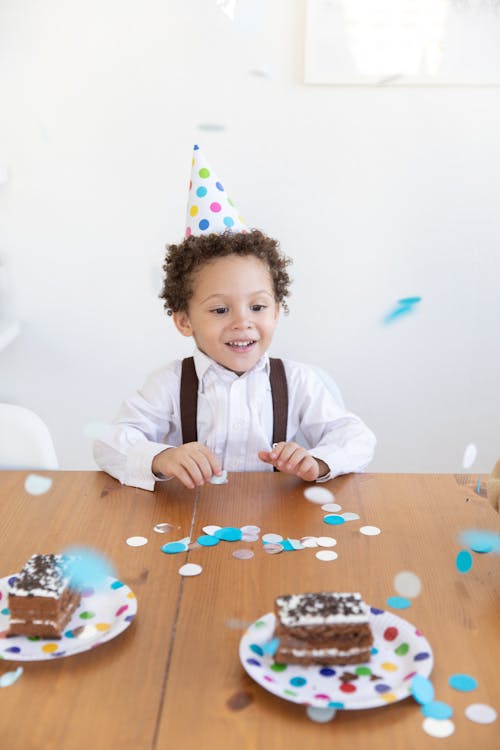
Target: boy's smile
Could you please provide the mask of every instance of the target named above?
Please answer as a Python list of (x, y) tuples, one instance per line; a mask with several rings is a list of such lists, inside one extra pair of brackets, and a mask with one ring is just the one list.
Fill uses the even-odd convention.
[(181, 311), (173, 313), (174, 321), (179, 331), (186, 336), (193, 336), (199, 349), (223, 366), (239, 374), (250, 370), (270, 346), (279, 316), (279, 304), (275, 299), (271, 275), (265, 263), (254, 256), (229, 255), (211, 260), (196, 273), (193, 280), (193, 293), (186, 313)]

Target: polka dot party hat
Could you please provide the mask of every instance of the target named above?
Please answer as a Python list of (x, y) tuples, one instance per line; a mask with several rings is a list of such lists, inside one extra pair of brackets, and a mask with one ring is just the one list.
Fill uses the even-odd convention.
[(229, 229), (234, 232), (247, 232), (248, 228), (244, 223), (234, 204), (227, 194), (223, 185), (203, 154), (198, 145), (194, 145), (191, 179), (189, 189), (185, 236), (193, 235), (197, 236), (214, 233), (219, 234)]

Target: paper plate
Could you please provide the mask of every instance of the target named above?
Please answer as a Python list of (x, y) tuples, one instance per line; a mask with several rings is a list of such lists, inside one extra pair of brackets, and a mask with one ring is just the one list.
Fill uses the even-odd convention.
[(42, 639), (38, 637), (14, 636), (6, 638), (9, 620), (8, 597), (9, 583), (16, 578), (15, 574), (0, 579), (0, 658), (15, 661), (36, 661), (68, 656), (92, 649), (116, 637), (130, 625), (137, 611), (137, 601), (133, 592), (123, 583), (113, 578), (108, 577), (104, 588), (95, 591), (89, 587), (83, 593), (80, 605), (74, 613), (61, 639)]
[(323, 708), (332, 708), (352, 710), (374, 708), (407, 698), (410, 694), (411, 679), (417, 673), (425, 677), (430, 675), (433, 665), (433, 654), (428, 641), (415, 627), (405, 620), (389, 612), (371, 607), (369, 619), (374, 637), (371, 661), (363, 664), (327, 667), (315, 666), (283, 665), (275, 662), (273, 657), (265, 653), (261, 646), (273, 638), (276, 619), (273, 613), (266, 614), (250, 626), (241, 639), (239, 652), (241, 663), (246, 671), (258, 684), (279, 697), (297, 703)]

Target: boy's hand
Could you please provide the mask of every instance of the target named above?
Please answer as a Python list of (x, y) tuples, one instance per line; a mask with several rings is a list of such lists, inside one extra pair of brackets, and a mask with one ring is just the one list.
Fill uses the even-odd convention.
[(296, 476), (306, 481), (315, 481), (318, 477), (328, 473), (329, 469), (327, 465), (322, 461), (311, 456), (304, 448), (293, 442), (280, 442), (275, 445), (271, 451), (261, 451), (257, 454), (261, 460), (271, 464), (284, 473)]
[(156, 455), (152, 463), (152, 472), (158, 475), (162, 474), (166, 477), (177, 477), (186, 487), (191, 488), (202, 485), (214, 475), (221, 475), (221, 469), (215, 456), (207, 447), (198, 442), (190, 442), (176, 448), (169, 448)]

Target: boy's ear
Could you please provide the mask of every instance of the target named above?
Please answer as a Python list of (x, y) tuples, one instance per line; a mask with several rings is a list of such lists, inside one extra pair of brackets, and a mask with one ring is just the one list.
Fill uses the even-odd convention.
[(187, 312), (183, 311), (179, 311), (173, 313), (172, 317), (175, 325), (179, 332), (183, 335), (187, 337), (193, 335), (193, 331), (189, 319)]

